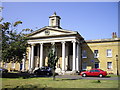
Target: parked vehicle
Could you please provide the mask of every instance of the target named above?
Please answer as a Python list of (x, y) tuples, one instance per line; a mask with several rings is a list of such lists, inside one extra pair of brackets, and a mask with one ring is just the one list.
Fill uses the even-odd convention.
[(92, 69), (88, 71), (84, 71), (79, 74), (83, 77), (90, 76), (97, 76), (102, 77), (107, 75), (107, 72), (100, 69)]
[(44, 75), (51, 76), (52, 74), (52, 69), (49, 67), (42, 67), (34, 71), (34, 74), (40, 75)]
[(2, 67), (0, 67), (0, 73), (7, 73), (8, 71), (8, 70)]

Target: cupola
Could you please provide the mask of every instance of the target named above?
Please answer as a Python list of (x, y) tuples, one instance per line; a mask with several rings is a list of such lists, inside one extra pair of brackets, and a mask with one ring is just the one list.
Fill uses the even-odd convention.
[(53, 15), (49, 17), (49, 26), (55, 28), (61, 28), (60, 25), (60, 20), (61, 18), (55, 14), (57, 13), (55, 11)]

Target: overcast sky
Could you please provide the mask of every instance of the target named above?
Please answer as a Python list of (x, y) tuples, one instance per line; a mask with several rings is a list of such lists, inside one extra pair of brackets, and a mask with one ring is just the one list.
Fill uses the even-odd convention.
[(116, 2), (65, 2), (42, 2), (14, 2), (16, 3), (10, 2), (6, 2), (2, 3), (2, 5), (4, 8), (2, 13), (3, 19), (4, 17), (4, 22), (8, 21), (10, 22), (14, 22), (18, 20), (20, 20), (24, 23), (18, 27), (20, 32), (20, 30), (26, 28), (30, 28), (34, 30), (36, 30), (45, 26), (48, 26), (49, 22), (49, 16), (51, 16), (56, 10), (57, 15), (61, 17), (61, 26), (62, 28), (67, 30), (78, 31), (86, 40), (99, 39), (111, 38), (112, 32), (117, 32), (118, 34), (118, 3)]

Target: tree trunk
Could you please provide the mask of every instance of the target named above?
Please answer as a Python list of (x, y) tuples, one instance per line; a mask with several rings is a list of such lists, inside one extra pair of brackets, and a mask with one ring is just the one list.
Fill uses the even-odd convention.
[(53, 80), (55, 80), (55, 70), (51, 70), (53, 71)]

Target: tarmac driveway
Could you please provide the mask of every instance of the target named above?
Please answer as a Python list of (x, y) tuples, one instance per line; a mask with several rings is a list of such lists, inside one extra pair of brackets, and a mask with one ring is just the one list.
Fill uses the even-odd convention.
[(118, 77), (101, 77), (103, 78), (97, 77), (83, 77), (79, 75), (59, 75), (55, 77), (58, 78), (65, 78), (74, 80), (79, 79), (84, 79), (95, 80), (99, 80), (97, 79), (102, 80), (118, 80)]

